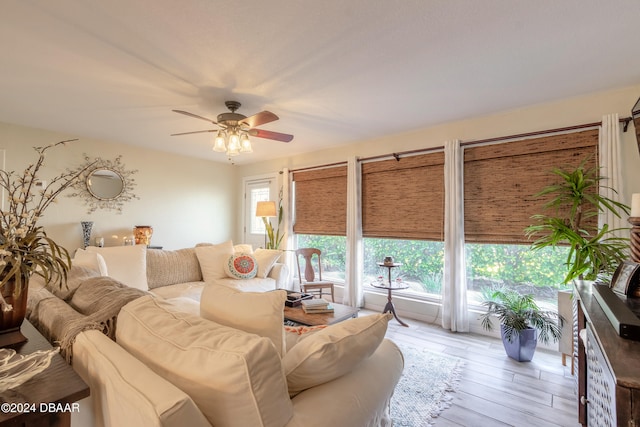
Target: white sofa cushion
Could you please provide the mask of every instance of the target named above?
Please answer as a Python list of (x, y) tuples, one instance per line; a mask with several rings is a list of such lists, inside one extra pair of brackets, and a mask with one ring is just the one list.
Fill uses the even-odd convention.
[(283, 356), (286, 350), (284, 335), (284, 306), (286, 298), (286, 290), (276, 290), (268, 292), (245, 292), (225, 286), (206, 286), (202, 293), (200, 305), (200, 315), (205, 318), (221, 324), (271, 339), (279, 355)]
[(99, 331), (89, 330), (79, 334), (74, 344), (73, 367), (89, 385), (91, 389), (91, 398), (97, 413), (102, 417), (96, 425), (159, 427), (181, 427), (185, 426), (210, 427), (209, 423), (193, 401), (188, 395), (172, 384), (157, 375), (141, 362)]
[(301, 340), (290, 349), (283, 358), (283, 362), (290, 395), (294, 396), (302, 391), (337, 378), (351, 371), (360, 363), (371, 355), (378, 347), (384, 338), (390, 316), (389, 314), (373, 314), (337, 323), (320, 330)]
[(235, 253), (244, 253), (251, 254), (253, 253), (253, 249), (251, 244), (235, 244), (233, 248)]
[(296, 395), (292, 400), (294, 407), (294, 416), (285, 427), (336, 427), (340, 426), (387, 427), (395, 425), (390, 418), (389, 401), (403, 370), (403, 357), (401, 352), (391, 340), (384, 339), (373, 355), (365, 359), (355, 369), (332, 381), (314, 387)]
[(285, 334), (285, 343), (286, 351), (288, 351), (299, 342), (302, 340), (327, 327), (327, 325), (307, 326), (302, 325), (302, 326), (284, 326)]
[(108, 276), (119, 281), (128, 286), (147, 291), (148, 289), (146, 267), (146, 245), (98, 247), (92, 246), (87, 247), (87, 251), (100, 254), (104, 258), (108, 272)]
[(195, 315), (175, 311), (175, 307), (160, 299), (146, 296), (133, 301), (123, 307), (118, 317), (117, 342), (157, 373), (187, 393), (194, 401), (212, 425), (233, 427), (260, 426), (284, 426), (292, 415), (292, 403), (288, 397), (286, 381), (278, 353), (269, 339), (218, 324)]
[(231, 240), (215, 245), (210, 245), (196, 246), (195, 250), (201, 269), (204, 282), (211, 282), (228, 277), (223, 266), (230, 256), (233, 255), (233, 245)]
[(82, 249), (77, 249), (72, 260), (72, 265), (75, 266), (83, 267), (98, 271), (101, 276), (108, 276), (108, 271), (106, 263), (104, 257), (98, 253), (89, 251)]
[(227, 277), (227, 278), (216, 280), (215, 283), (217, 285), (230, 287), (247, 292), (262, 292), (274, 290), (276, 289), (276, 280), (270, 277), (262, 278), (255, 277), (251, 279), (234, 279)]
[(282, 251), (278, 250), (266, 249), (259, 248), (254, 251), (253, 255), (258, 262), (258, 271), (256, 277), (261, 278), (266, 278), (269, 274), (272, 268), (282, 254)]
[(155, 288), (149, 291), (153, 294), (166, 299), (181, 297), (186, 297), (198, 302), (200, 301), (202, 292), (205, 286), (205, 282), (200, 281), (198, 282), (189, 282)]

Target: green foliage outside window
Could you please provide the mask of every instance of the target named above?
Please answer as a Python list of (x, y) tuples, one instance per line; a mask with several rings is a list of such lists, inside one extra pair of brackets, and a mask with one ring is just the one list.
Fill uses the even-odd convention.
[[(527, 245), (487, 244), (467, 244), (467, 283), (471, 296), (476, 292), (478, 296), (484, 287), (489, 289), (503, 287), (518, 289), (526, 293), (533, 293), (538, 298), (554, 301), (556, 289), (564, 289), (563, 280), (566, 270), (566, 260), (568, 248), (560, 247), (534, 251)], [(386, 276), (386, 270), (376, 265), (387, 256), (392, 256), (395, 261), (402, 263), (402, 267), (393, 272), (395, 278), (398, 273), (403, 280), (411, 285), (411, 290), (422, 293), (440, 295), (441, 289), (444, 259), (444, 243), (438, 242), (411, 240), (364, 238), (364, 275), (366, 280), (371, 280), (380, 275)], [(298, 247), (315, 247), (322, 250), (323, 272), (334, 277), (344, 278), (346, 259), (346, 238), (341, 236), (298, 235)]]

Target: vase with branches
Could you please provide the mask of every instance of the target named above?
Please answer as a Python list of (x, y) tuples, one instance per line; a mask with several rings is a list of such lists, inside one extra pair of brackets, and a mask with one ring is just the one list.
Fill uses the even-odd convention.
[(38, 224), (49, 206), (54, 203), (59, 195), (76, 182), (89, 165), (76, 170), (68, 170), (50, 179), (47, 185), (38, 175), (45, 162), (47, 152), (54, 147), (63, 146), (75, 140), (68, 140), (41, 147), (33, 147), (38, 156), (36, 161), (28, 165), (22, 173), (0, 170), (0, 187), (4, 190), (6, 207), (1, 210), (0, 223), (0, 345), (8, 345), (25, 338), (19, 332), (26, 310), (26, 297), (29, 278), (34, 274), (41, 276), (48, 285), (65, 286), (71, 261), (68, 251), (48, 236), (43, 226)]

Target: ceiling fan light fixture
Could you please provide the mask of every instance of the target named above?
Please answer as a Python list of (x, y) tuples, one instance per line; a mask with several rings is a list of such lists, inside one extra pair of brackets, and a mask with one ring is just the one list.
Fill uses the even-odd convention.
[(243, 133), (240, 140), (240, 152), (243, 153), (251, 153), (253, 152), (251, 143), (249, 138), (247, 134)]
[(213, 151), (218, 152), (227, 152), (226, 139), (223, 131), (219, 131), (214, 141)]
[(240, 138), (238, 134), (235, 130), (234, 130), (229, 133), (228, 139), (227, 152), (228, 156), (235, 156), (239, 154), (241, 146), (240, 145)]
[(277, 115), (269, 111), (262, 111), (248, 117), (235, 111), (242, 105), (236, 101), (226, 101), (225, 104), (231, 112), (222, 113), (218, 115), (216, 120), (205, 117), (182, 110), (172, 110), (175, 112), (187, 116), (205, 121), (217, 126), (220, 129), (211, 129), (177, 133), (171, 134), (173, 136), (202, 133), (217, 132), (216, 136), (213, 141), (212, 151), (225, 153), (229, 157), (236, 156), (242, 153), (253, 153), (252, 144), (250, 140), (250, 136), (284, 142), (288, 143), (293, 139), (293, 135), (286, 134), (272, 131), (257, 129), (257, 127), (275, 121), (279, 119)]

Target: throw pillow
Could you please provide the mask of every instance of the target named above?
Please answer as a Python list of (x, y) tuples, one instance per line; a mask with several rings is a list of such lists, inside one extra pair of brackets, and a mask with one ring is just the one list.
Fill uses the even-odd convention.
[(87, 251), (100, 254), (104, 259), (108, 272), (108, 276), (128, 286), (142, 290), (147, 291), (148, 289), (146, 269), (146, 253), (147, 247), (144, 245), (128, 246), (98, 247), (92, 246), (87, 247)]
[(266, 249), (258, 248), (253, 254), (258, 262), (258, 268), (257, 277), (262, 278), (266, 278), (274, 265), (282, 254), (282, 251), (278, 250)]
[(233, 255), (233, 245), (231, 240), (216, 245), (198, 246), (195, 247), (196, 253), (201, 269), (203, 278), (205, 282), (210, 282), (227, 277), (224, 267), (229, 256)]
[(331, 381), (353, 370), (359, 363), (373, 354), (384, 338), (386, 332), (390, 314), (374, 314), (344, 321), (327, 327), (300, 341), (288, 351), (283, 359), (283, 364), (288, 385), (289, 393), (291, 397), (309, 388)]
[(89, 268), (98, 271), (101, 276), (108, 276), (108, 271), (104, 257), (98, 253), (92, 252), (82, 249), (77, 249), (72, 260), (72, 265), (82, 267)]
[(202, 276), (199, 262), (194, 248), (186, 248), (177, 250), (147, 249), (147, 277), (149, 289), (157, 288), (182, 283), (202, 281)]
[(284, 305), (286, 298), (286, 290), (277, 290), (266, 292), (244, 292), (231, 287), (216, 285), (209, 285), (204, 288), (200, 302), (200, 314), (203, 318), (250, 333), (269, 338), (273, 343), (281, 358), (285, 351), (284, 326)]
[(258, 270), (258, 264), (256, 259), (252, 255), (244, 253), (236, 253), (230, 256), (224, 266), (225, 272), (229, 277), (237, 279), (250, 279), (255, 277)]
[(251, 244), (237, 244), (235, 245), (234, 246), (234, 252), (237, 253), (242, 253), (251, 254), (253, 253), (253, 249)]
[(328, 325), (318, 325), (316, 326), (285, 326), (285, 336), (286, 352), (290, 351), (292, 347), (302, 340), (308, 337), (322, 329), (326, 328)]

